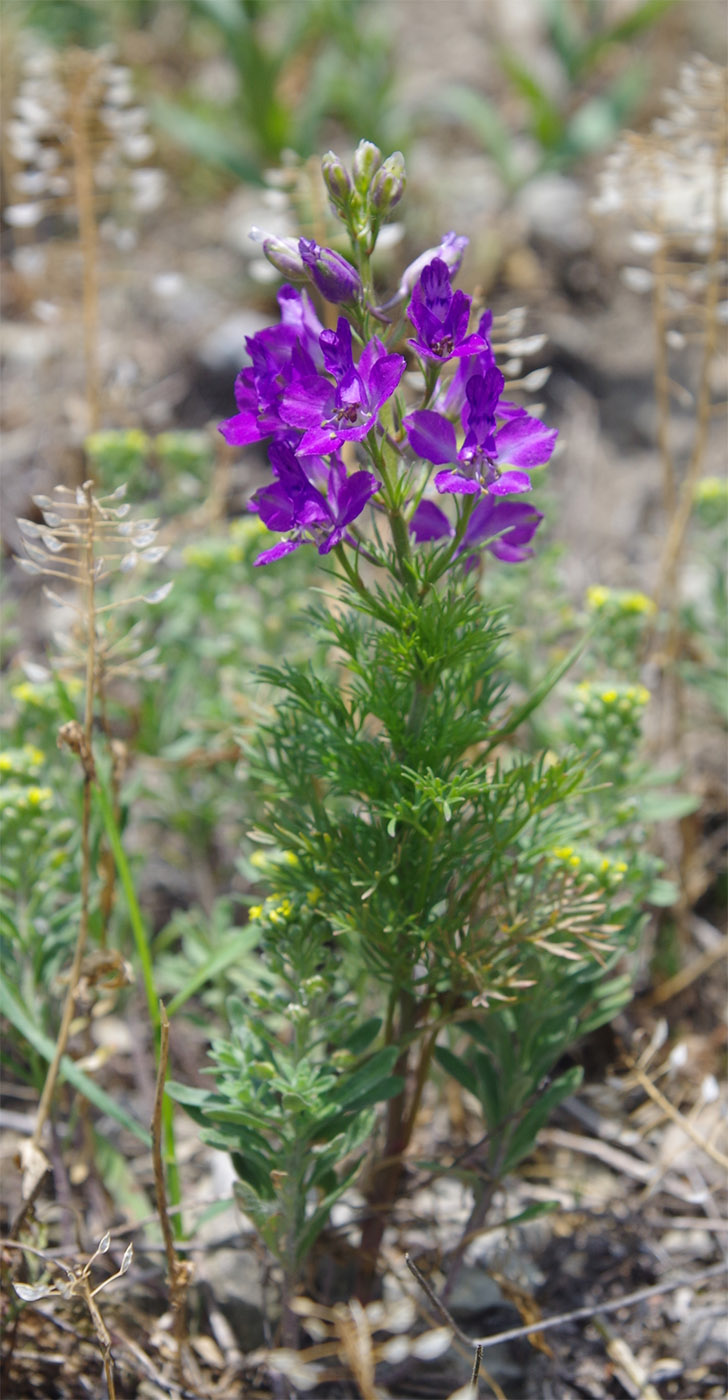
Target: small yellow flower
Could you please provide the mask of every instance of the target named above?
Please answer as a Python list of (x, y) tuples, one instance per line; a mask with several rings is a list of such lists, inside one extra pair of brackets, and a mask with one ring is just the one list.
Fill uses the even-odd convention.
[(257, 920), (263, 915), (263, 905), (255, 905), (250, 907), (249, 912), (249, 918), (252, 920)]
[(553, 854), (556, 859), (561, 860), (567, 860), (573, 855), (573, 847), (566, 845), (568, 846), (564, 846), (553, 848)]
[(611, 865), (611, 862), (608, 857), (604, 857), (600, 863), (600, 872), (604, 874), (608, 873)]
[(45, 755), (40, 749), (30, 744), (23, 745), (23, 751), (32, 765), (38, 767), (43, 763)]
[(641, 685), (637, 687), (635, 698), (640, 705), (646, 705), (649, 701), (651, 697), (651, 692), (644, 686)]
[(287, 850), (282, 853), (284, 861), (291, 866), (296, 866), (300, 863), (297, 854), (293, 851)]
[(292, 910), (291, 902), (287, 899), (283, 899), (280, 904), (271, 909), (268, 916), (273, 924), (278, 924), (283, 922), (290, 917)]
[(617, 692), (613, 689), (607, 689), (601, 693), (601, 700), (606, 704), (613, 704), (617, 699)]
[(611, 596), (611, 590), (603, 585), (592, 585), (587, 588), (586, 597), (588, 606), (595, 610), (602, 609)]
[(574, 854), (569, 859), (568, 864), (574, 869), (578, 869), (581, 864), (581, 859), (578, 855)]
[(266, 852), (257, 850), (250, 855), (250, 864), (257, 869), (264, 869), (270, 860)]
[(625, 613), (638, 614), (653, 614), (656, 610), (656, 603), (644, 593), (637, 591), (627, 591), (622, 596), (620, 600), (620, 607)]
[(718, 502), (724, 499), (728, 500), (728, 480), (714, 476), (707, 476), (697, 483), (694, 489), (694, 501), (699, 502)]
[(321, 889), (317, 886), (313, 886), (307, 893), (307, 902), (312, 905), (315, 905), (321, 897)]
[(0, 754), (0, 772), (11, 772), (13, 768), (13, 760), (11, 755), (5, 751)]
[(11, 689), (11, 695), (22, 704), (38, 704), (42, 703), (42, 697), (37, 688), (27, 681), (22, 681)]
[(623, 861), (618, 861), (614, 863), (613, 869), (616, 873), (621, 874), (625, 874), (628, 868), (627, 864)]
[(52, 797), (52, 790), (47, 787), (42, 787), (32, 786), (27, 789), (26, 797), (28, 805), (32, 807), (39, 807), (48, 803)]

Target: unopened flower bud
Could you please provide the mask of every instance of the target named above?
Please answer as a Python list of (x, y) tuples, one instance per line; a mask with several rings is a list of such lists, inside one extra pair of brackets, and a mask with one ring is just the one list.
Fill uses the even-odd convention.
[(282, 238), (267, 233), (254, 225), (249, 235), (252, 240), (261, 244), (264, 255), (275, 268), (285, 276), (297, 281), (305, 281), (308, 277), (307, 269), (300, 254), (297, 240), (290, 238)]
[(399, 202), (404, 191), (406, 180), (406, 174), (404, 158), (401, 152), (397, 151), (388, 157), (376, 173), (371, 183), (369, 194), (370, 205), (383, 217)]
[(369, 141), (361, 140), (354, 155), (352, 168), (355, 187), (361, 195), (365, 195), (369, 189), (373, 176), (380, 166), (382, 158), (381, 152), (378, 147)]
[(334, 206), (339, 213), (343, 213), (348, 204), (352, 189), (351, 179), (342, 161), (333, 151), (329, 151), (322, 158), (321, 166), (323, 179)]
[(396, 294), (378, 310), (386, 311), (409, 295), (425, 267), (437, 257), (446, 263), (452, 278), (456, 274), (460, 267), (465, 249), (469, 241), (466, 236), (450, 232), (443, 236), (441, 243), (437, 247), (428, 249), (406, 268), (402, 276)]
[(347, 260), (333, 250), (321, 247), (311, 240), (301, 238), (298, 245), (301, 258), (315, 286), (328, 301), (334, 303), (348, 302), (354, 300), (361, 291), (361, 280), (357, 271)]

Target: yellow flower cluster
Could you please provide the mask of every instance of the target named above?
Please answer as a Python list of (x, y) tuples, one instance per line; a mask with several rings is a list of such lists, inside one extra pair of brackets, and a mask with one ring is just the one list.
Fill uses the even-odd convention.
[(592, 848), (584, 848), (578, 853), (571, 844), (552, 848), (549, 858), (559, 865), (563, 865), (574, 871), (580, 870), (584, 876), (596, 879), (601, 885), (618, 883), (629, 867), (623, 860), (615, 860), (598, 852)]
[(603, 585), (591, 585), (586, 592), (586, 607), (593, 612), (609, 612), (615, 616), (649, 616), (656, 611), (656, 602), (640, 591), (611, 589)]

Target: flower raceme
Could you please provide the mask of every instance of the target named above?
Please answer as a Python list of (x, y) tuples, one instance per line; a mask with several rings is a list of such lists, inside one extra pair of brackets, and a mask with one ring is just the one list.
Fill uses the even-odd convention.
[[(237, 412), (219, 427), (228, 444), (242, 446), (267, 439), (273, 481), (256, 492), (250, 504), (266, 526), (284, 537), (258, 557), (256, 564), (267, 564), (310, 542), (324, 555), (341, 544), (360, 551), (363, 537), (349, 529), (370, 503), (376, 510), (403, 515), (414, 545), (448, 547), (468, 568), (483, 548), (503, 562), (519, 562), (532, 553), (531, 542), (543, 515), (525, 501), (503, 499), (530, 491), (530, 470), (550, 460), (557, 433), (502, 396), (506, 382), (496, 364), (490, 340), (492, 316), (484, 312), (475, 331), (469, 331), (472, 298), (451, 286), (468, 240), (451, 232), (405, 270), (394, 298), (375, 309), (369, 302), (371, 277), (360, 250), (357, 269), (342, 256), (309, 240), (263, 240), (264, 250), (277, 266), (283, 257), (289, 276), (307, 278), (328, 301), (343, 307), (334, 330), (324, 329), (307, 292), (288, 285), (279, 290), (280, 323), (246, 338), (248, 361), (234, 383)], [(400, 397), (407, 361), (386, 339), (396, 336), (385, 313), (410, 293), (407, 315), (415, 333), (408, 342), (425, 375), (425, 406), (406, 412)], [(454, 522), (427, 494), (434, 467), (434, 491), (453, 498)], [(367, 558), (384, 563), (367, 543)], [(371, 317), (381, 335), (368, 333)], [(460, 498), (478, 496), (468, 507)]]

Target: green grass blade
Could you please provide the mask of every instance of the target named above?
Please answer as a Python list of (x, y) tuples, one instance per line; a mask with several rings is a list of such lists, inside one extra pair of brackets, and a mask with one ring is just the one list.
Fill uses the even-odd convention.
[(229, 939), (224, 942), (203, 966), (197, 969), (166, 1006), (167, 1015), (171, 1019), (190, 998), (205, 984), (254, 947), (259, 937), (259, 931), (255, 925), (250, 924), (239, 930)]
[[(102, 1113), (112, 1118), (131, 1133), (147, 1147), (151, 1147), (151, 1134), (79, 1068), (68, 1056), (64, 1055), (60, 1063), (60, 1077), (71, 1084)], [(0, 1012), (48, 1064), (52, 1062), (55, 1052), (55, 1043), (39, 1029), (16, 999), (4, 978), (0, 976)]]
[(114, 813), (111, 796), (103, 778), (97, 772), (97, 784), (96, 791), (104, 822), (107, 837), (111, 847), (125, 899), (139, 959), (151, 1023), (157, 1031), (160, 1021), (158, 998), (155, 987), (150, 947), (147, 932), (139, 906), (128, 862), (122, 844)]

